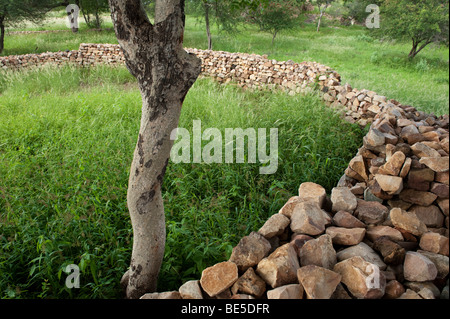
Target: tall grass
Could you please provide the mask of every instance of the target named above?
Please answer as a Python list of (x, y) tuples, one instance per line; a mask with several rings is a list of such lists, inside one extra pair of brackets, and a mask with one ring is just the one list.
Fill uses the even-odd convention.
[[(0, 288), (1, 298), (120, 298), (119, 279), (127, 269), (131, 252), (132, 232), (126, 205), (126, 197), (129, 169), (139, 127), (141, 100), (135, 81), (125, 68), (98, 67), (90, 69), (67, 67), (58, 70), (45, 69), (18, 73), (3, 73), (0, 82)], [(166, 250), (159, 283), (159, 290), (177, 289), (185, 280), (198, 278), (205, 267), (227, 259), (240, 238), (259, 228), (268, 216), (277, 212), (289, 197), (295, 195), (301, 182), (310, 181), (322, 184), (329, 190), (334, 186), (361, 143), (363, 133), (358, 127), (342, 122), (338, 115), (323, 105), (316, 95), (290, 97), (282, 93), (258, 92), (245, 92), (233, 86), (221, 86), (206, 79), (196, 81), (185, 101), (179, 125), (191, 131), (193, 119), (202, 119), (202, 128), (215, 127), (222, 131), (228, 127), (279, 128), (279, 168), (275, 175), (259, 175), (259, 164), (169, 164), (163, 188), (166, 215), (167, 235)], [(65, 288), (65, 266), (74, 263), (81, 268), (81, 289)]]
[[(343, 83), (350, 83), (354, 88), (373, 90), (380, 94), (414, 106), (421, 110), (439, 115), (448, 114), (449, 96), (449, 48), (429, 45), (420, 53), (416, 59), (410, 60), (407, 56), (412, 44), (408, 42), (383, 42), (372, 37), (368, 29), (360, 26), (343, 26), (324, 21), (320, 32), (316, 32), (316, 25), (312, 23), (305, 23), (300, 20), (296, 29), (282, 32), (277, 36), (274, 47), (271, 46), (271, 35), (260, 32), (256, 27), (249, 25), (242, 25), (239, 32), (229, 34), (218, 31), (216, 27), (212, 26), (214, 49), (232, 52), (244, 52), (270, 55), (269, 58), (284, 61), (289, 59), (296, 62), (309, 61), (316, 61), (331, 67), (341, 74)], [(20, 54), (64, 50), (77, 50), (81, 42), (106, 43), (118, 43), (115, 34), (111, 29), (100, 32), (90, 31), (83, 25), (77, 35), (70, 32), (48, 34), (10, 35), (6, 37), (5, 49), (2, 55)], [(203, 22), (188, 16), (184, 41), (185, 47), (207, 49), (207, 40)], [(57, 27), (63, 30), (67, 29), (63, 22), (43, 24), (36, 29), (52, 29)], [(110, 29), (112, 24), (108, 21), (104, 26)], [(37, 27), (27, 27), (33, 30)]]

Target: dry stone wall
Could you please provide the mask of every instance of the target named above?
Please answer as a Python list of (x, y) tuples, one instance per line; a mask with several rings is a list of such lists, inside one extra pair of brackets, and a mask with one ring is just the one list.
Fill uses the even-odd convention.
[[(229, 259), (205, 269), (199, 279), (186, 282), (176, 291), (143, 295), (143, 299), (253, 299), (257, 298), (282, 299), (305, 299), (352, 298), (423, 299), (448, 298), (449, 248), (449, 115), (436, 117), (367, 90), (360, 90), (341, 84), (340, 75), (330, 68), (314, 62), (293, 63), (269, 60), (266, 56), (188, 49), (192, 53), (197, 55), (203, 60), (203, 75), (211, 77), (222, 83), (234, 83), (247, 89), (280, 89), (292, 94), (307, 92), (317, 88), (326, 104), (343, 112), (347, 121), (370, 127), (356, 156), (352, 159), (336, 187), (328, 195), (322, 186), (307, 182), (300, 185), (298, 192), (258, 230), (241, 239)], [(124, 57), (118, 45), (82, 44), (78, 51), (63, 52), (0, 58), (0, 67), (4, 69), (18, 69), (35, 65), (73, 63), (83, 66), (102, 64), (124, 64)]]

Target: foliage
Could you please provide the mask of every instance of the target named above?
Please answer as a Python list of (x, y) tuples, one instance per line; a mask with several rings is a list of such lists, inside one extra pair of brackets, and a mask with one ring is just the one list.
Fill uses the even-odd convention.
[(345, 0), (344, 3), (345, 8), (346, 6), (347, 12), (345, 15), (359, 23), (364, 23), (366, 19), (368, 14), (366, 11), (367, 6), (371, 4), (376, 4), (378, 5), (380, 1), (378, 0)]
[(77, 3), (83, 16), (85, 21), (89, 28), (95, 28), (100, 29), (103, 22), (100, 14), (104, 13), (109, 12), (108, 0), (76, 0)]
[(413, 58), (427, 46), (431, 43), (440, 43), (448, 46), (449, 42), (449, 1), (433, 0), (384, 0), (381, 4), (381, 27), (372, 31), (377, 36), (383, 38), (387, 38), (405, 41), (412, 41), (412, 48), (409, 54), (409, 58)]
[[(0, 222), (0, 298), (121, 298), (119, 279), (128, 267), (132, 243), (132, 232), (126, 204), (127, 183), (132, 152), (139, 127), (141, 97), (136, 82), (125, 68), (111, 68), (106, 66), (86, 69), (70, 67), (55, 70), (46, 69), (22, 72), (2, 72), (0, 79)], [(199, 278), (204, 267), (229, 259), (232, 247), (244, 236), (260, 228), (267, 218), (278, 211), (304, 181), (313, 181), (323, 185), (330, 191), (361, 144), (363, 133), (357, 126), (343, 123), (337, 114), (322, 104), (317, 96), (289, 96), (283, 93), (247, 92), (230, 85), (218, 85), (208, 78), (197, 81), (186, 98), (179, 125), (191, 131), (193, 119), (202, 119), (202, 128), (216, 127), (223, 133), (226, 127), (279, 128), (279, 168), (275, 175), (259, 175), (259, 164), (169, 164), (163, 188), (167, 225), (167, 247), (160, 277), (159, 291), (175, 290), (186, 280)], [(66, 274), (63, 270), (69, 263), (80, 266), (80, 289), (65, 288)]]
[(272, 1), (266, 6), (260, 5), (250, 16), (250, 20), (254, 23), (258, 25), (261, 31), (267, 32), (272, 35), (272, 48), (274, 43), (275, 39), (280, 31), (292, 29), (297, 25), (297, 19), (300, 15), (302, 6), (305, 1), (299, 0), (290, 0), (286, 1), (280, 0)]
[(58, 0), (0, 0), (0, 52), (1, 54), (4, 48), (5, 27), (8, 25), (14, 25), (26, 20), (36, 23), (40, 21), (44, 18), (46, 13), (52, 9), (64, 5), (69, 5), (68, 1)]

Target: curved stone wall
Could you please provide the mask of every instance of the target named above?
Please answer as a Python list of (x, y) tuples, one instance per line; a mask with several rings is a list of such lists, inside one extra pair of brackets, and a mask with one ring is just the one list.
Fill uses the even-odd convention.
[[(327, 66), (312, 62), (295, 63), (291, 61), (281, 62), (258, 55), (186, 49), (191, 53), (198, 55), (203, 61), (203, 75), (211, 77), (222, 83), (235, 83), (243, 88), (256, 89), (280, 89), (292, 94), (307, 92), (317, 88), (326, 104), (343, 112), (346, 120), (364, 126), (371, 124), (362, 146), (352, 160), (338, 184), (328, 196), (322, 186), (311, 183), (303, 183), (296, 194), (274, 215), (269, 218), (262, 228), (241, 239), (229, 260), (205, 269), (200, 279), (185, 283), (178, 291), (148, 294), (142, 298), (185, 298), (189, 299), (216, 298), (250, 299), (255, 298), (397, 298), (420, 299), (448, 298), (449, 246), (449, 115), (437, 116), (422, 112), (368, 90), (359, 90), (341, 82), (339, 74)], [(48, 64), (59, 65), (70, 63), (85, 66), (100, 64), (124, 64), (124, 58), (119, 46), (106, 44), (83, 44), (75, 51), (6, 57), (0, 57), (0, 68), (15, 69)]]

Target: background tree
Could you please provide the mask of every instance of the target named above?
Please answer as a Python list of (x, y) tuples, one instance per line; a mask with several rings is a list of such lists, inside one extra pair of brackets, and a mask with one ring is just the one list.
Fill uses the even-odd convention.
[(378, 4), (380, 0), (345, 0), (344, 3), (344, 7), (347, 9), (346, 16), (347, 17), (353, 21), (356, 22), (360, 23), (364, 23), (369, 13), (366, 12), (366, 7), (371, 4)]
[(108, 0), (77, 0), (76, 2), (79, 7), (82, 14), (86, 23), (89, 28), (95, 28), (100, 29), (103, 21), (102, 22), (101, 14), (104, 13), (109, 12)]
[(38, 23), (44, 18), (46, 13), (55, 8), (68, 5), (70, 1), (58, 0), (0, 0), (0, 55), (3, 51), (4, 47), (5, 30), (7, 25), (15, 25), (26, 20), (31, 22)]
[(237, 30), (237, 26), (241, 19), (242, 7), (234, 2), (234, 0), (193, 0), (188, 2), (188, 9), (190, 13), (204, 19), (208, 43), (208, 49), (213, 50), (213, 45), (211, 29), (211, 24), (216, 24), (219, 30), (223, 30), (227, 32), (233, 32)]
[(275, 0), (266, 5), (260, 5), (251, 15), (251, 21), (259, 26), (261, 31), (267, 32), (272, 35), (272, 47), (276, 37), (280, 31), (294, 28), (297, 24), (297, 19), (302, 11), (302, 7), (305, 1), (301, 0)]
[(330, 5), (331, 7), (332, 2), (336, 1), (334, 0), (316, 0), (316, 5), (318, 6), (319, 10), (319, 17), (317, 27), (317, 32), (319, 32), (323, 15), (325, 14), (325, 12)]
[(166, 233), (164, 208), (161, 189), (173, 142), (170, 138), (172, 130), (178, 127), (182, 104), (186, 95), (201, 71), (201, 61), (195, 55), (189, 54), (183, 49), (183, 41), (185, 22), (185, 0), (155, 0), (155, 23), (151, 23), (140, 0), (109, 0), (111, 15), (116, 35), (124, 54), (127, 68), (137, 79), (142, 98), (142, 107), (141, 124), (130, 172), (127, 201), (133, 229), (133, 248), (129, 270), (123, 275), (121, 283), (126, 289), (126, 298), (138, 298), (146, 293), (156, 291), (157, 281), (164, 253)]
[(409, 53), (409, 58), (413, 58), (427, 46), (432, 43), (441, 43), (448, 46), (449, 42), (449, 1), (435, 0), (385, 0), (381, 1), (380, 12), (380, 29), (372, 29), (373, 33), (381, 38), (386, 37), (393, 39), (401, 40), (412, 41), (412, 48)]

